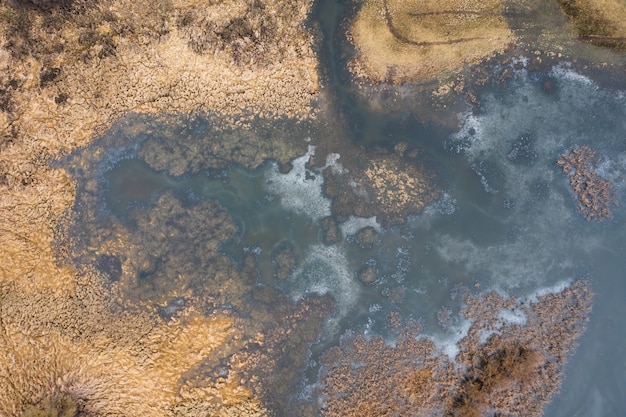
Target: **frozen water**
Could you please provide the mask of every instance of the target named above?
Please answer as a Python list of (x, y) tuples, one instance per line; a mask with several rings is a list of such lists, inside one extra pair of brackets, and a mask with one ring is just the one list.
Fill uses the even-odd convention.
[(355, 304), (359, 296), (359, 285), (354, 278), (353, 270), (343, 249), (337, 246), (314, 245), (310, 248), (306, 257), (294, 273), (294, 278), (290, 290), (291, 296), (295, 299), (303, 298), (306, 294), (313, 293), (321, 295), (331, 293), (335, 298), (338, 304), (339, 316), (344, 316)]
[[(599, 174), (613, 181), (620, 193), (626, 183), (626, 159), (625, 150), (602, 153), (607, 144), (622, 143), (626, 134), (626, 106), (621, 95), (603, 90), (587, 78), (564, 66), (557, 66), (548, 74), (557, 81), (557, 93), (548, 94), (540, 88), (536, 79), (525, 70), (518, 70), (511, 89), (499, 94), (487, 94), (481, 98), (481, 114), (474, 114), (470, 112), (460, 115), (460, 130), (448, 138), (444, 145), (450, 152), (463, 154), (486, 193), (493, 194), (493, 203), (500, 202), (500, 208), (477, 206), (472, 208), (500, 223), (505, 234), (487, 244), (478, 242), (476, 237), (442, 233), (434, 246), (443, 260), (465, 266), (467, 274), (486, 277), (506, 288), (522, 286), (532, 282), (541, 285), (558, 277), (568, 276), (581, 267), (575, 253), (589, 251), (594, 242), (580, 232), (581, 217), (577, 210), (574, 198), (568, 190), (565, 177), (555, 163), (561, 153), (572, 147), (587, 144), (598, 150), (601, 156), (598, 168)], [(616, 112), (625, 117), (615, 117)]]
[(317, 170), (308, 169), (306, 165), (310, 160), (311, 156), (315, 155), (315, 146), (309, 145), (306, 154), (291, 161), (293, 167), (287, 174), (280, 174), (277, 164), (272, 164), (266, 175), (266, 187), (269, 192), (281, 196), (281, 204), (287, 209), (301, 215), (307, 216), (316, 221), (331, 214), (331, 201), (323, 195), (323, 171), (330, 168), (334, 173), (343, 173), (344, 169), (339, 161), (340, 155), (336, 153), (327, 154), (325, 165)]
[(340, 224), (340, 228), (343, 236), (345, 237), (349, 236), (354, 235), (361, 229), (369, 226), (374, 228), (379, 234), (383, 232), (381, 225), (377, 221), (375, 216), (368, 218), (359, 217), (355, 216), (350, 216), (346, 221)]
[(526, 322), (526, 317), (524, 313), (520, 311), (514, 311), (505, 309), (501, 309), (498, 313), (496, 317), (502, 320), (506, 323), (516, 324), (520, 325), (524, 325)]

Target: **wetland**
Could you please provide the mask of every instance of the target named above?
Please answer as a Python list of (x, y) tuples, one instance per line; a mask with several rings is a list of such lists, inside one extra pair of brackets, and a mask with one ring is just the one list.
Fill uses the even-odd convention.
[[(354, 3), (323, 0), (293, 4), (278, 15), (269, 12), (282, 2), (217, 3), (201, 18), (199, 2), (167, 3), (147, 20), (152, 32), (136, 32), (116, 1), (87, 57), (59, 71), (39, 67), (52, 52), (35, 49), (30, 58), (14, 53), (10, 59), (38, 68), (37, 94), (26, 77), (2, 88), (3, 116), (12, 139), (3, 142), (3, 256), (11, 261), (2, 270), (0, 359), (18, 366), (0, 374), (7, 387), (0, 410), (8, 415), (37, 415), (53, 409), (76, 415), (184, 415), (333, 416), (368, 415), (458, 416), (513, 415), (558, 417), (618, 415), (626, 406), (621, 392), (626, 388), (624, 278), (626, 176), (626, 81), (619, 25), (600, 33), (596, 27), (609, 21), (603, 6), (541, 0), (489, 2), (480, 5), (377, 1)], [(78, 76), (98, 78), (103, 70), (123, 89), (132, 68), (114, 69), (116, 60), (126, 56), (179, 69), (182, 78), (170, 85), (159, 68), (149, 75), (153, 80), (106, 105), (102, 85), (76, 88)], [(62, 19), (64, 10), (33, 5), (20, 6), (35, 38), (38, 19)], [(71, 17), (78, 29), (105, 9), (88, 9)], [(208, 81), (197, 65), (225, 71), (222, 82)], [(61, 108), (43, 117), (30, 97)], [(581, 33), (581, 13), (597, 26)], [(187, 65), (178, 67), (172, 53), (176, 46)], [(96, 103), (76, 110), (82, 94)], [(151, 46), (138, 55), (132, 51), (142, 42)], [(100, 56), (103, 42), (117, 52)], [(11, 5), (5, 5), (4, 19), (13, 20)], [(287, 23), (296, 16), (303, 25), (292, 29)], [(31, 48), (21, 32), (21, 52)], [(54, 51), (58, 63), (72, 58)], [(158, 98), (144, 98), (165, 85)], [(30, 117), (38, 120), (31, 126), (19, 124)]]

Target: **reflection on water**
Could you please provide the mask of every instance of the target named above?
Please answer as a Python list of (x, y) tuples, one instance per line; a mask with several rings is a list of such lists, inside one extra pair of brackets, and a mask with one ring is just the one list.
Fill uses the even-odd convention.
[[(163, 210), (183, 207), (176, 216), (191, 207), (203, 207), (209, 211), (193, 210), (194, 219), (211, 218), (223, 210), (223, 223), (232, 220), (234, 227), (212, 237), (219, 240), (219, 262), (234, 261), (241, 272), (250, 261), (255, 271), (249, 285), (277, 287), (295, 302), (310, 295), (332, 294), (338, 305), (308, 363), (308, 383), (316, 382), (320, 356), (348, 330), (369, 339), (380, 334), (391, 343), (397, 335), (389, 319), (394, 314), (404, 322), (419, 321), (426, 334), (443, 347), (466, 335), (468, 327), (459, 312), (465, 302), (456, 295), (461, 286), (477, 291), (496, 290), (520, 296), (581, 276), (590, 276), (596, 297), (595, 309), (582, 343), (566, 372), (564, 389), (547, 411), (548, 416), (595, 415), (618, 415), (626, 406), (621, 394), (626, 387), (625, 348), (626, 328), (620, 320), (626, 313), (620, 294), (624, 294), (624, 215), (618, 208), (612, 220), (590, 223), (577, 211), (576, 198), (555, 161), (563, 151), (585, 144), (596, 150), (598, 174), (611, 181), (621, 208), (626, 202), (626, 100), (623, 93), (607, 91), (565, 67), (555, 67), (547, 75), (530, 72), (518, 66), (507, 88), (483, 92), (480, 112), (461, 114), (459, 131), (451, 136), (423, 141), (448, 184), (437, 200), (403, 224), (384, 229), (372, 218), (352, 217), (342, 223), (333, 218), (330, 200), (322, 193), (325, 175), (351, 176), (341, 164), (341, 154), (316, 155), (316, 167), (311, 164), (318, 138), (292, 137), (300, 144), (309, 139), (308, 150), (293, 160), (289, 172), (281, 172), (277, 164), (270, 161), (253, 170), (231, 165), (173, 176), (154, 169), (141, 157), (151, 145), (151, 136), (143, 136), (138, 146), (110, 148), (113, 158), (97, 158), (79, 180), (88, 185), (97, 171), (103, 174), (96, 189), (80, 185), (76, 205), (92, 205), (100, 215), (79, 219), (99, 231), (114, 225), (145, 234), (151, 223), (137, 222), (143, 210), (161, 209), (154, 222), (171, 222)], [(118, 271), (128, 269), (129, 261), (98, 258)], [(148, 282), (166, 259), (162, 259), (143, 271)], [(369, 227), (377, 237), (365, 243), (359, 232)], [(184, 245), (161, 252), (170, 256), (189, 249)], [(247, 314), (254, 314), (255, 304), (236, 306)], [(208, 281), (201, 279), (189, 285), (195, 291)], [(184, 223), (183, 219), (168, 229), (172, 234)], [(162, 205), (166, 196), (179, 202)], [(407, 140), (420, 144), (419, 133)], [(248, 295), (248, 289), (231, 294)], [(203, 237), (189, 243), (202, 244)], [(203, 257), (199, 249), (193, 256)]]

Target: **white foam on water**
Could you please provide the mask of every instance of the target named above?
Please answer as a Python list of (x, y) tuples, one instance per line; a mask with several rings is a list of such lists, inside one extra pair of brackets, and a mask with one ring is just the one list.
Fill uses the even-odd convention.
[[(316, 221), (331, 214), (331, 201), (323, 195), (322, 188), (324, 182), (322, 172), (314, 172), (306, 168), (306, 164), (315, 153), (315, 146), (309, 145), (306, 154), (291, 161), (293, 168), (286, 174), (280, 174), (277, 164), (273, 164), (266, 174), (266, 187), (269, 192), (280, 196), (282, 206), (291, 211), (310, 218)], [(327, 159), (327, 164), (322, 168), (341, 169), (341, 165), (336, 161), (340, 158), (338, 154), (331, 154)]]

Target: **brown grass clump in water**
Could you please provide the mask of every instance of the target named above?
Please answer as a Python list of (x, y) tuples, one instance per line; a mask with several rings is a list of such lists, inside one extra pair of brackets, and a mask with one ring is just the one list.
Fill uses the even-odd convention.
[(557, 161), (557, 165), (561, 167), (564, 173), (568, 176), (570, 185), (578, 197), (578, 207), (580, 212), (589, 220), (600, 220), (612, 217), (611, 206), (615, 205), (614, 192), (612, 184), (598, 175), (594, 167), (598, 159), (595, 151), (587, 146), (582, 146), (567, 153), (562, 154)]
[(429, 203), (435, 199), (437, 194), (432, 190), (432, 186), (422, 172), (409, 165), (402, 167), (392, 159), (372, 160), (365, 171), (366, 180), (362, 185), (371, 190), (376, 203), (383, 207), (385, 221), (393, 223), (402, 222), (407, 213), (418, 213)]
[(456, 378), (451, 362), (441, 356), (430, 339), (417, 339), (408, 334), (399, 339), (396, 347), (388, 346), (380, 337), (368, 342), (360, 336), (347, 338), (343, 340), (340, 348), (334, 348), (327, 352), (322, 360), (325, 368), (321, 380), (324, 385), (323, 399), (325, 406), (322, 410), (324, 416), (363, 416), (408, 415), (419, 416), (440, 415), (443, 400), (454, 387)]
[(572, 20), (581, 40), (597, 46), (609, 47), (622, 51), (626, 51), (626, 5), (623, 1), (617, 0), (556, 0), (565, 14)]
[[(582, 332), (591, 307), (591, 295), (584, 280), (578, 280), (561, 291), (540, 296), (529, 304), (513, 298), (504, 298), (495, 293), (473, 296), (466, 295), (466, 306), (461, 313), (473, 322), (467, 335), (457, 343), (459, 353), (453, 362), (434, 345), (431, 339), (404, 332), (394, 348), (378, 338), (367, 343), (361, 336), (344, 338), (340, 347), (332, 349), (325, 354), (321, 379), (324, 386), (322, 398), (326, 407), (322, 411), (325, 416), (381, 416), (386, 415), (441, 416), (481, 416), (488, 412), (538, 417), (543, 413), (543, 408), (559, 387), (563, 365), (577, 338)], [(524, 318), (524, 322), (506, 319), (503, 311)]]
[(476, 63), (505, 48), (512, 40), (512, 35), (502, 15), (503, 5), (500, 0), (478, 1), (442, 1), (367, 0), (363, 4), (350, 29), (350, 35), (358, 53), (351, 65), (352, 72), (358, 77), (375, 82), (398, 84), (425, 80), (460, 69), (466, 64)]
[[(358, 152), (353, 152), (341, 160), (343, 166), (347, 168), (345, 172), (335, 173), (325, 176), (324, 193), (332, 199), (332, 212), (341, 221), (352, 215), (363, 217), (376, 216), (378, 222), (385, 226), (404, 223), (409, 215), (420, 213), (424, 207), (436, 200), (441, 195), (434, 182), (432, 174), (418, 163), (419, 149), (409, 148), (404, 142), (395, 146), (394, 153), (383, 150), (368, 151), (367, 156)], [(369, 162), (363, 164), (363, 159)]]
[(457, 394), (454, 398), (449, 415), (461, 417), (482, 416), (482, 411), (492, 408), (489, 397), (498, 391), (514, 391), (518, 389), (518, 384), (524, 384), (533, 379), (536, 372), (541, 372), (541, 367), (546, 361), (538, 351), (529, 350), (522, 346), (513, 344), (509, 345), (505, 342), (501, 348), (495, 350), (493, 346), (487, 346), (476, 354), (472, 366), (461, 383)]

